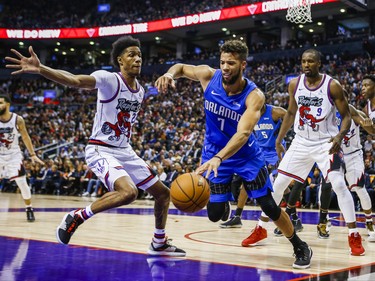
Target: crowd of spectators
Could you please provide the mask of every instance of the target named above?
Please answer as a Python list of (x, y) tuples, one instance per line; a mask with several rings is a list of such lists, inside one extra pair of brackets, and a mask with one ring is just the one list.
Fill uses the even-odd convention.
[[(249, 1), (239, 0), (223, 0), (219, 1), (209, 0), (202, 1), (196, 0), (179, 0), (177, 6), (175, 1), (167, 0), (149, 0), (127, 1), (115, 0), (99, 1), (81, 0), (78, 6), (76, 1), (68, 0), (63, 2), (54, 0), (42, 1), (37, 1), (25, 0), (23, 1), (3, 1), (2, 10), (0, 13), (0, 27), (23, 28), (45, 28), (84, 27), (107, 26), (132, 23), (139, 23), (197, 13), (206, 12), (239, 5), (249, 4)], [(110, 4), (110, 11), (106, 12), (98, 12), (98, 4), (105, 4)], [(259, 0), (251, 2), (263, 2)]]

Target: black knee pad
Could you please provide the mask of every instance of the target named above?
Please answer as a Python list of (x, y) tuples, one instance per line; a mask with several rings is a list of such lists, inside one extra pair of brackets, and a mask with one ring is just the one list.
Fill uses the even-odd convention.
[(225, 204), (227, 204), (227, 202), (208, 202), (207, 207), (207, 211), (209, 220), (213, 222), (215, 222), (219, 221), (222, 217), (225, 211)]
[(279, 219), (281, 212), (281, 208), (277, 205), (272, 196), (271, 193), (269, 193), (265, 196), (261, 196), (263, 197), (256, 198), (257, 202), (259, 203), (262, 210), (271, 220), (276, 221)]

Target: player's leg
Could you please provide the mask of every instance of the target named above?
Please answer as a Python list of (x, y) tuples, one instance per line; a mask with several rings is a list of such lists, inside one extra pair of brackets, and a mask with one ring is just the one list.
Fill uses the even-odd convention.
[(235, 215), (229, 220), (225, 222), (220, 224), (221, 229), (222, 228), (241, 228), (242, 226), (241, 216), (243, 211), (244, 207), (246, 204), (248, 197), (247, 193), (242, 184), (241, 183), (240, 192), (237, 201), (237, 206), (235, 211)]
[[(253, 198), (256, 198), (262, 210), (282, 231), (291, 243), (293, 246), (296, 259), (293, 265), (294, 268), (309, 268), (312, 255), (312, 251), (310, 247), (298, 237), (288, 216), (278, 205), (275, 201), (271, 193), (272, 185), (268, 176), (267, 175), (268, 173), (266, 169), (261, 169), (256, 179), (250, 182), (244, 182), (245, 190), (250, 193)], [(242, 246), (253, 246), (246, 239), (242, 242)], [(257, 226), (259, 235), (260, 234), (266, 235), (259, 225)], [(248, 240), (250, 240), (249, 236)]]
[[(357, 229), (355, 211), (353, 199), (351, 194), (346, 185), (342, 168), (342, 158), (338, 154), (330, 155), (324, 159), (318, 155), (317, 158), (317, 163), (319, 167), (322, 172), (324, 178), (328, 174), (328, 181), (331, 182), (333, 191), (336, 193), (338, 201), (339, 207), (348, 226), (349, 234), (348, 238), (351, 254), (357, 256), (364, 255), (365, 251), (362, 245), (361, 237)], [(327, 152), (330, 147), (330, 143), (327, 143)], [(322, 152), (321, 156), (325, 156)]]
[(35, 217), (34, 212), (32, 205), (31, 198), (31, 189), (27, 182), (25, 169), (23, 165), (21, 156), (20, 156), (5, 162), (8, 164), (4, 166), (4, 172), (10, 179), (15, 181), (20, 191), (25, 204), (27, 221), (31, 222), (35, 221)]
[(328, 215), (329, 211), (328, 210), (330, 205), (331, 199), (332, 186), (331, 183), (326, 183), (326, 182), (323, 177), (322, 182), (320, 194), (320, 208), (319, 219), (319, 223), (317, 226), (317, 233), (319, 238), (321, 239), (325, 239), (329, 238), (329, 234), (330, 224), (328, 221)]
[[(289, 216), (292, 220), (292, 223), (296, 232), (300, 232), (303, 230), (303, 226), (299, 217), (298, 216), (296, 209), (296, 204), (299, 199), (300, 199), (302, 190), (303, 190), (304, 185), (305, 184), (297, 181), (294, 181), (292, 185), (294, 186), (290, 189), (290, 191), (285, 211)], [(282, 232), (278, 227), (273, 231), (276, 236), (282, 236)]]
[(31, 222), (35, 221), (35, 218), (33, 209), (31, 201), (31, 191), (30, 187), (27, 182), (26, 177), (27, 176), (23, 175), (14, 179), (21, 192), (21, 194), (25, 204), (26, 210), (27, 221)]
[(372, 204), (370, 196), (365, 187), (364, 169), (363, 154), (361, 150), (359, 151), (348, 155), (344, 155), (346, 166), (346, 172), (345, 176), (348, 183), (349, 189), (356, 192), (359, 198), (363, 211), (365, 215), (366, 223), (366, 227), (369, 235), (368, 242), (375, 242), (375, 235), (373, 221), (372, 208)]
[[(138, 190), (129, 174), (122, 167), (122, 163), (126, 162), (127, 166), (134, 164), (140, 165), (137, 169), (148, 172), (148, 169), (139, 169), (143, 163), (146, 165), (143, 160), (137, 161), (138, 156), (131, 150), (127, 152), (125, 149), (119, 150), (114, 153), (109, 148), (103, 147), (97, 147), (89, 144), (86, 148), (86, 160), (90, 168), (104, 184), (109, 192), (91, 204), (81, 209), (76, 209), (65, 215), (61, 223), (58, 227), (56, 231), (57, 240), (63, 244), (68, 244), (71, 237), (79, 225), (90, 218), (95, 214), (113, 208), (128, 204), (132, 202), (137, 198)], [(154, 183), (158, 180), (149, 171), (148, 175), (144, 174), (144, 179), (150, 178), (149, 185)]]

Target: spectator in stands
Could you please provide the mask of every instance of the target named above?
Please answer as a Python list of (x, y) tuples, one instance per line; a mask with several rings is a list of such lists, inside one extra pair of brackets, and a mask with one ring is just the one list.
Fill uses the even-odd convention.
[(44, 176), (42, 183), (42, 190), (45, 190), (46, 195), (47, 194), (53, 194), (60, 195), (61, 193), (61, 181), (62, 177), (61, 172), (57, 170), (57, 165), (53, 164), (50, 168), (48, 168)]

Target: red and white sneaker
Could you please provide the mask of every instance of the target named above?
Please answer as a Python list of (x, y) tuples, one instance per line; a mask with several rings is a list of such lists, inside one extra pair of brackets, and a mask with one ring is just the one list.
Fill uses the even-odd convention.
[(258, 225), (252, 230), (251, 234), (247, 238), (242, 241), (242, 246), (244, 247), (255, 246), (260, 244), (260, 242), (267, 238), (267, 230)]
[(352, 234), (348, 236), (349, 245), (350, 247), (350, 251), (351, 255), (356, 256), (361, 256), (365, 254), (365, 250), (362, 245), (362, 240), (361, 236), (357, 231), (356, 233), (352, 233)]

